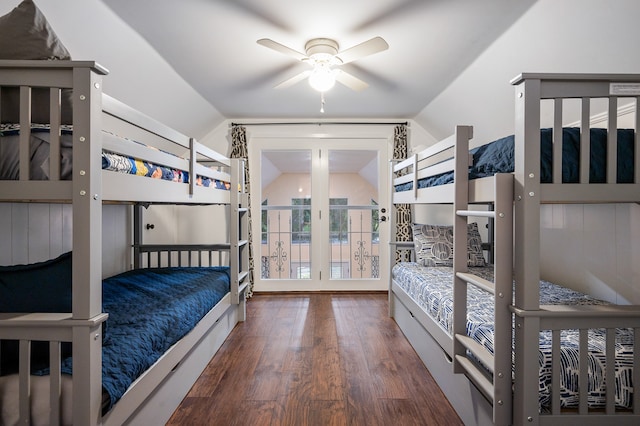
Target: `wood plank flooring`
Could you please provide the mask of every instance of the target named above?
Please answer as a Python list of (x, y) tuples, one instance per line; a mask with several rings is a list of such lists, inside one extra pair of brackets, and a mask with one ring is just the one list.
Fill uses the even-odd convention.
[(238, 324), (171, 418), (167, 425), (449, 425), (463, 424), (393, 320), (388, 317), (387, 293), (312, 293), (308, 294), (294, 293), (290, 294), (258, 294), (248, 301), (246, 322)]

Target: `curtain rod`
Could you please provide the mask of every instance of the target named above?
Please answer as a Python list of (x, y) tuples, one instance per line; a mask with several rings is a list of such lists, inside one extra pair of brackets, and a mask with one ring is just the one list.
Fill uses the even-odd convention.
[(231, 126), (252, 126), (275, 125), (316, 125), (320, 126), (325, 125), (409, 125), (408, 120), (403, 122), (266, 122), (244, 123), (230, 123)]

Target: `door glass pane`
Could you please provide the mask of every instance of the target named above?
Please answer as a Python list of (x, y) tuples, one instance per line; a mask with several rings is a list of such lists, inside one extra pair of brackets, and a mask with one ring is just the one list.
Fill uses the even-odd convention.
[(261, 279), (284, 279), (307, 280), (311, 278), (311, 150), (275, 150), (261, 152), (261, 162), (262, 207), (261, 214)]
[(379, 279), (379, 266), (378, 199), (378, 153), (374, 150), (329, 150), (329, 193), (330, 225), (329, 245), (330, 279)]

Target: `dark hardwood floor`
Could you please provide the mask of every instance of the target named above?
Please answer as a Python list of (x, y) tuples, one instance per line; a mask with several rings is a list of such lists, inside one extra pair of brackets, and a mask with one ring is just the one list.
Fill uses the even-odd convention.
[(460, 425), (461, 421), (393, 320), (388, 317), (387, 293), (364, 294), (294, 293), (290, 294), (258, 294), (248, 301), (246, 322), (238, 324), (169, 421), (169, 425)]

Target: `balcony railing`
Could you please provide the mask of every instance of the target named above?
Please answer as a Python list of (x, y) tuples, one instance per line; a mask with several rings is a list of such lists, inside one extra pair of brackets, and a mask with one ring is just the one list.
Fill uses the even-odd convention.
[(311, 217), (311, 209), (309, 205), (298, 206), (262, 206), (262, 222), (261, 279), (312, 279), (311, 250), (324, 246), (329, 250), (330, 270), (330, 279), (372, 279), (379, 278), (379, 239), (377, 217), (378, 207), (374, 205), (370, 206), (352, 206), (334, 205), (330, 206), (329, 221), (330, 230), (326, 244), (312, 242)]

